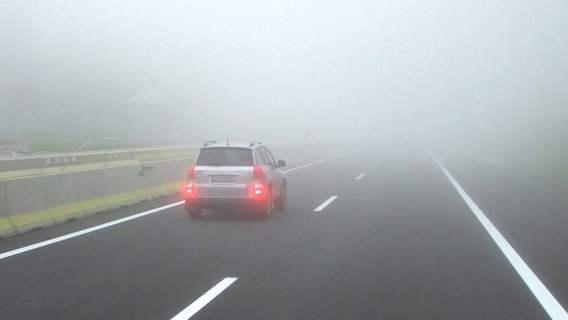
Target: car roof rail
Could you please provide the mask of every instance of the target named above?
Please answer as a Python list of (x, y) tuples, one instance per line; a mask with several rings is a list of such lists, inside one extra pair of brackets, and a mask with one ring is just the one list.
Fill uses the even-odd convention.
[(204, 146), (208, 146), (214, 144), (215, 144), (218, 142), (214, 140), (208, 140), (210, 141), (206, 141), (203, 145)]
[(256, 145), (262, 144), (263, 143), (258, 141), (254, 141), (250, 143), (249, 146), (250, 147), (252, 147)]

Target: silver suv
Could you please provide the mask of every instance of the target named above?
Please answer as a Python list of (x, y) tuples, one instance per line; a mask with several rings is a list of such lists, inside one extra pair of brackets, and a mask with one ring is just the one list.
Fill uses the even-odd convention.
[(220, 144), (214, 141), (209, 141), (200, 149), (195, 162), (188, 170), (187, 181), (185, 191), (185, 207), (190, 217), (200, 217), (202, 209), (224, 207), (233, 207), (237, 206), (251, 208), (254, 213), (265, 217), (270, 216), (274, 209), (280, 211), (285, 209), (286, 201), (286, 177), (280, 168), (286, 165), (284, 160), (275, 161), (273, 156), (269, 149), (260, 142), (253, 142), (248, 145), (238, 145)]

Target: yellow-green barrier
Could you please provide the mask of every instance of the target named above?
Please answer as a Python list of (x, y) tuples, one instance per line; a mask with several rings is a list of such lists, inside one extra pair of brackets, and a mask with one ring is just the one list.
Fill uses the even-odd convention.
[(180, 180), (155, 186), (144, 188), (76, 202), (17, 214), (9, 216), (0, 217), (0, 236), (4, 237), (25, 232), (41, 227), (46, 227), (58, 223), (66, 222), (71, 219), (84, 217), (91, 214), (141, 202), (142, 200), (154, 198), (164, 195), (174, 193), (182, 189), (184, 181)]
[(0, 238), (63, 222), (71, 219), (80, 218), (99, 212), (109, 210), (180, 191), (183, 186), (187, 168), (193, 161), (192, 158), (159, 161), (149, 164), (132, 164), (121, 166), (98, 166), (92, 165), (67, 168), (66, 172), (50, 172), (32, 176), (0, 178)]

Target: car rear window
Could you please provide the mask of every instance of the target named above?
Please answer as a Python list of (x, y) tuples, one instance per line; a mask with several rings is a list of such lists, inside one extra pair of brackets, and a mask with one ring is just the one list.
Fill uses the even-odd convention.
[(211, 148), (207, 149), (202, 149), (199, 154), (195, 165), (216, 166), (251, 166), (254, 164), (253, 161), (252, 151), (250, 149), (238, 148)]

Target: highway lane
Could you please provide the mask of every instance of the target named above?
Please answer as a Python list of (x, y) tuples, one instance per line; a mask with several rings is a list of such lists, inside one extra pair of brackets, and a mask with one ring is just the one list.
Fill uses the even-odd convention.
[[(379, 319), (548, 319), (547, 313), (452, 186), (429, 154), (371, 154), (367, 152), (321, 162), (288, 173), (288, 209), (266, 220), (252, 219), (226, 211), (210, 211), (201, 220), (190, 220), (179, 206), (77, 237), (0, 260), (0, 272), (4, 289), (0, 294), (0, 319), (171, 319), (225, 278), (238, 278), (194, 315), (192, 319)], [(563, 306), (568, 305), (566, 273), (567, 257), (564, 249), (566, 200), (561, 193), (531, 181), (525, 181), (504, 169), (453, 157), (440, 157), (447, 167), (550, 290)], [(0, 253), (179, 201), (178, 195), (155, 200), (63, 225), (0, 241)], [(313, 211), (333, 196), (337, 197), (319, 212)]]

